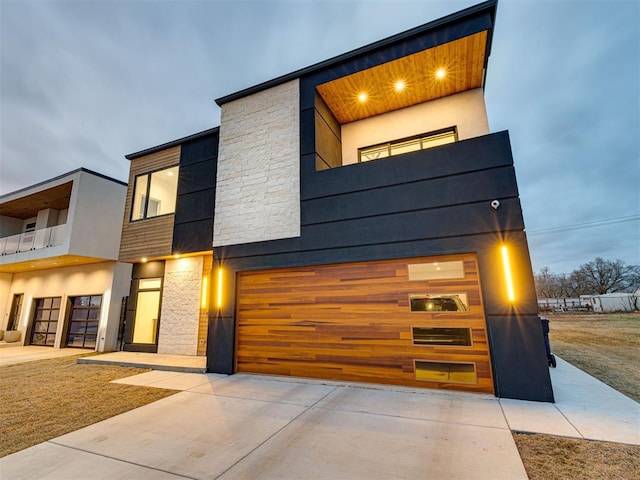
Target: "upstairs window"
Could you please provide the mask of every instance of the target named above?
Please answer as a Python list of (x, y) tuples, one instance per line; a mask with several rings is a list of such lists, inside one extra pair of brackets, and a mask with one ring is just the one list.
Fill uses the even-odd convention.
[(397, 140), (359, 149), (359, 162), (364, 162), (393, 156), (443, 145), (453, 143), (457, 140), (455, 127), (444, 130), (441, 130), (403, 139)]
[(169, 168), (140, 175), (136, 177), (134, 185), (133, 200), (131, 219), (133, 221), (174, 213), (177, 193), (178, 171), (178, 166), (174, 166)]

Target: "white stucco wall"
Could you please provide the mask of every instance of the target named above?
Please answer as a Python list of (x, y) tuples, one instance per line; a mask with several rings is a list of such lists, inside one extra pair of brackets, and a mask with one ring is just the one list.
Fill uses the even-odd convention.
[(203, 268), (203, 257), (186, 257), (179, 259), (166, 261), (163, 287), (158, 345), (158, 354), (197, 355), (198, 334)]
[(9, 315), (11, 306), (12, 296), (10, 292), (13, 274), (9, 273), (0, 273), (0, 330), (6, 330)]
[(213, 246), (220, 246), (300, 236), (299, 109), (299, 80), (292, 81), (222, 105), (217, 175)]
[(488, 134), (489, 128), (482, 88), (469, 91), (372, 117), (343, 125), (341, 130), (343, 165), (358, 163), (358, 148), (361, 148), (454, 126), (458, 127), (458, 139), (462, 140)]
[(118, 259), (127, 186), (84, 172), (80, 172), (78, 179), (74, 182), (67, 222), (70, 227), (67, 233), (69, 240), (69, 254), (88, 256), (113, 260)]
[[(131, 272), (131, 265), (112, 261), (79, 266), (27, 272), (14, 274), (5, 305), (7, 313), (14, 294), (23, 294), (24, 298), (18, 329), (22, 331), (22, 342), (25, 343), (25, 335), (33, 314), (33, 299), (45, 297), (61, 297), (61, 309), (57, 327), (55, 348), (64, 347), (65, 340), (62, 336), (66, 314), (66, 305), (68, 297), (95, 295), (103, 295), (97, 342), (97, 351), (108, 351), (115, 347), (119, 322), (121, 298), (127, 295)], [(2, 326), (6, 326), (7, 315)]]
[(98, 341), (97, 350), (107, 352), (116, 350), (119, 324), (123, 297), (128, 297), (131, 282), (132, 264), (119, 262), (115, 262), (113, 269), (113, 277), (110, 291), (103, 298), (102, 316), (106, 319), (98, 337)]

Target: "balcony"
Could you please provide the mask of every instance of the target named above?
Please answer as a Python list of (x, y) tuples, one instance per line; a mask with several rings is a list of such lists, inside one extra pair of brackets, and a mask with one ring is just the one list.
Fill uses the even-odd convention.
[(67, 226), (66, 224), (59, 225), (20, 234), (13, 235), (6, 237), (0, 238), (0, 255), (10, 255), (23, 252), (42, 249), (54, 246), (62, 245), (64, 243)]

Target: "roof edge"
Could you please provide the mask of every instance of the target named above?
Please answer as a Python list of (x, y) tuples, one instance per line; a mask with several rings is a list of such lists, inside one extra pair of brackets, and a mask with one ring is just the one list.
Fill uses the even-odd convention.
[(122, 181), (83, 167), (81, 167), (76, 169), (51, 178), (19, 189), (2, 195), (0, 195), (0, 201), (8, 197), (16, 195), (29, 190), (36, 189), (39, 187), (46, 186), (46, 184), (58, 181), (63, 179), (66, 177), (71, 177), (82, 172), (90, 174), (127, 187), (127, 182)]
[[(498, 0), (488, 0), (424, 24), (386, 38), (339, 55), (312, 65), (244, 89), (234, 93), (215, 99), (216, 103), (220, 106), (231, 101), (271, 88), (300, 77), (328, 67), (336, 63), (342, 62), (400, 41), (405, 40), (417, 35), (439, 27), (445, 24), (465, 18), (486, 10), (491, 14), (492, 21), (495, 25), (495, 16)], [(488, 41), (487, 57), (490, 53), (492, 38), (492, 34), (490, 34)]]
[(136, 152), (129, 154), (125, 155), (125, 159), (131, 160), (153, 153), (173, 147), (189, 141), (197, 139), (219, 131), (219, 126), (203, 131), (184, 137)]

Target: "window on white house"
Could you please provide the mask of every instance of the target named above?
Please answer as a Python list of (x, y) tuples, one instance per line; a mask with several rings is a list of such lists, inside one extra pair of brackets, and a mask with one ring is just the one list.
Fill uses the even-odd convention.
[(428, 133), (413, 137), (406, 138), (359, 149), (359, 161), (364, 162), (379, 159), (434, 147), (451, 143), (454, 143), (457, 139), (455, 127), (447, 129)]
[(174, 166), (169, 168), (136, 176), (134, 187), (131, 220), (139, 220), (174, 213), (177, 193), (178, 171), (178, 166)]

